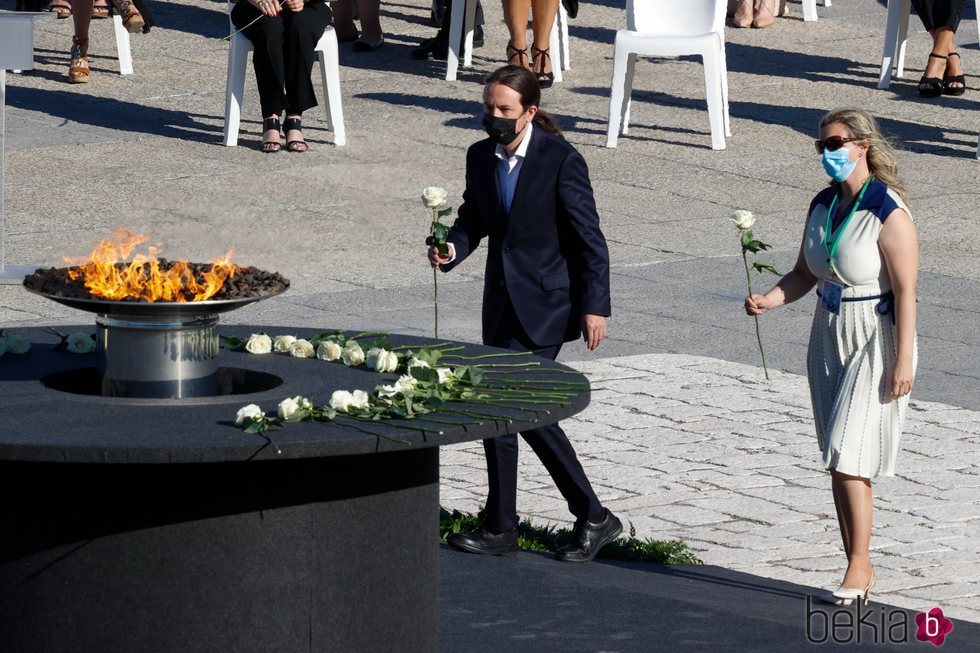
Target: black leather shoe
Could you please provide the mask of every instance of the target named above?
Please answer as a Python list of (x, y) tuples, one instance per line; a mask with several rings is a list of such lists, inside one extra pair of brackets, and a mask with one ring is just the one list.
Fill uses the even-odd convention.
[(446, 538), (449, 545), (459, 550), (471, 553), (493, 555), (516, 555), (519, 550), (516, 528), (500, 533), (493, 533), (485, 528), (480, 529), (466, 533), (455, 533)]
[[(419, 60), (425, 60), (430, 57), (435, 60), (446, 60), (448, 56), (448, 36), (444, 35), (449, 33), (441, 31), (436, 37), (422, 41), (420, 45), (410, 51), (410, 57)], [(475, 48), (483, 47), (484, 43), (484, 39), (482, 27), (477, 26), (474, 31), (474, 39), (473, 44)]]
[(616, 539), (623, 532), (623, 526), (619, 519), (607, 509), (604, 519), (597, 523), (582, 521), (576, 522), (571, 543), (559, 549), (555, 554), (556, 560), (574, 562), (590, 562), (603, 547)]

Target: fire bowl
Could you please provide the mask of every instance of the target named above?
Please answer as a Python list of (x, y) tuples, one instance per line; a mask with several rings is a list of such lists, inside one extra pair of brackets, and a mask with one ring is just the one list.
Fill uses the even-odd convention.
[(27, 290), (63, 305), (96, 314), (97, 369), (100, 374), (100, 393), (105, 396), (153, 398), (186, 398), (220, 394), (223, 388), (216, 359), (220, 345), (218, 333), (219, 315), (276, 295), (288, 288), (289, 282), (278, 275), (260, 271), (255, 275), (263, 284), (253, 295), (242, 294), (243, 289), (237, 286), (235, 298), (199, 301), (175, 302), (113, 301), (85, 295), (87, 291), (77, 283), (67, 283), (64, 269), (42, 269), (25, 278), (24, 285)]

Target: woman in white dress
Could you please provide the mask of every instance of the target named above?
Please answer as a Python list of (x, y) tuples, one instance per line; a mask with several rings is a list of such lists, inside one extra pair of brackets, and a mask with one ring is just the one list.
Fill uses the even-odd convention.
[(830, 600), (841, 605), (866, 599), (875, 582), (869, 552), (872, 521), (871, 477), (894, 475), (896, 455), (916, 365), (916, 284), (918, 265), (918, 247), (915, 229), (906, 202), (906, 190), (897, 176), (896, 158), (873, 117), (861, 110), (838, 109), (821, 118), (817, 151), (822, 154), (824, 169), (834, 181), (812, 200), (796, 266), (765, 295), (753, 295), (745, 300), (746, 313), (753, 316), (802, 298), (817, 286), (816, 306), (808, 352), (808, 374), (817, 435), (825, 468), (830, 472), (835, 505), (848, 565), (841, 585)]

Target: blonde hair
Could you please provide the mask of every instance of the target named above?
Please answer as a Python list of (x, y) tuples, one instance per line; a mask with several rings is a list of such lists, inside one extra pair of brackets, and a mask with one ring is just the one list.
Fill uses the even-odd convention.
[(908, 204), (908, 192), (903, 182), (899, 179), (895, 149), (884, 136), (875, 118), (865, 110), (850, 108), (839, 108), (826, 113), (819, 122), (819, 128), (823, 128), (833, 123), (840, 123), (845, 127), (853, 138), (868, 142), (867, 161), (869, 170), (871, 174), (897, 193), (904, 203)]

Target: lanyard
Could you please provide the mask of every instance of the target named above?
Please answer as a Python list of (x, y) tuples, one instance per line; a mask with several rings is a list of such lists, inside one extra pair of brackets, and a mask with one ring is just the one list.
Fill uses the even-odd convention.
[(851, 210), (835, 234), (832, 233), (832, 225), (834, 212), (834, 208), (838, 199), (838, 194), (835, 195), (827, 212), (825, 224), (825, 229), (823, 241), (823, 245), (828, 255), (827, 263), (831, 271), (833, 271), (833, 259), (841, 237), (860, 204), (867, 189), (873, 177), (869, 175), (852, 206)]

